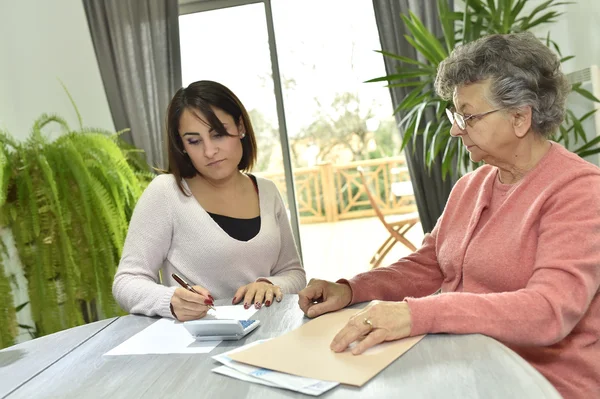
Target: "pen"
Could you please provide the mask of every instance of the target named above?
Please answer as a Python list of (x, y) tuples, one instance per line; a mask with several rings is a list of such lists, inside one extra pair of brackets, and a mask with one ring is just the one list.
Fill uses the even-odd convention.
[[(201, 295), (203, 294), (198, 293), (195, 289), (184, 280), (176, 274), (172, 272), (172, 276), (175, 280), (178, 283), (184, 288), (188, 290), (197, 294)], [(209, 309), (215, 310), (214, 306), (208, 305), (207, 305)]]

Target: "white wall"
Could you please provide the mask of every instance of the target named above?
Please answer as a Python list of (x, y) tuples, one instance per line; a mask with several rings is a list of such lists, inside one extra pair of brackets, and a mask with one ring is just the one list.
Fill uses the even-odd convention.
[[(4, 129), (8, 127), (5, 123), (6, 117), (14, 114), (14, 105), (10, 98), (11, 87), (9, 85), (10, 76), (12, 76), (12, 70), (10, 62), (8, 62), (8, 52), (6, 49), (6, 41), (2, 38), (4, 35), (2, 26), (0, 26), (0, 52), (0, 129)], [(0, 11), (0, 21), (3, 19)], [(0, 10), (3, 8), (0, 5)]]
[[(592, 65), (600, 65), (600, 0), (578, 0), (572, 4), (560, 6), (564, 13), (555, 24), (550, 25), (550, 35), (560, 48), (563, 56), (574, 55), (574, 59), (564, 62), (562, 66), (565, 73), (581, 70)], [(593, 103), (572, 92), (568, 99), (568, 108), (574, 112), (579, 117), (593, 109)], [(583, 125), (588, 140), (595, 138), (600, 131), (599, 118), (589, 118)], [(584, 159), (600, 166), (600, 158), (597, 154)], [(583, 143), (572, 143), (569, 149), (573, 150), (580, 147)], [(582, 86), (591, 92), (593, 89), (591, 84), (587, 83)], [(547, 27), (545, 33), (549, 31)]]
[[(544, 36), (550, 29), (550, 36), (560, 47), (563, 56), (574, 55), (574, 59), (568, 61), (563, 64), (564, 72), (568, 73), (588, 67), (593, 64), (600, 65), (600, 0), (577, 0), (572, 4), (564, 5), (556, 8), (564, 13), (557, 22), (535, 30), (540, 36)], [(544, 2), (541, 0), (530, 0), (531, 6), (536, 6)]]
[(16, 1), (0, 0), (0, 128), (6, 129), (20, 141), (26, 138), (35, 119), (43, 113), (55, 113), (66, 119), (73, 128), (77, 127), (76, 115), (58, 80), (62, 80), (74, 98), (86, 126), (115, 130), (107, 102), (81, 0), (22, 0)]

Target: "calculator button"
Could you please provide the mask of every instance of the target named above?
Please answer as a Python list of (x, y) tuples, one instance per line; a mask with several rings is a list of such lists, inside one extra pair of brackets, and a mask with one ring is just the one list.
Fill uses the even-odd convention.
[(244, 329), (251, 325), (251, 324), (255, 322), (255, 320), (239, 320), (240, 323)]

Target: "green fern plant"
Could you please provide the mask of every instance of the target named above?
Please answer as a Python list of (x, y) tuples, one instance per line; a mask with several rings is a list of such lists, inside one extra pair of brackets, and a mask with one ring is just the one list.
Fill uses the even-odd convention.
[(14, 339), (17, 334), (16, 309), (14, 306), (12, 298), (12, 291), (8, 277), (4, 271), (4, 268), (0, 266), (0, 345), (0, 349), (11, 345), (14, 343)]
[[(77, 113), (80, 123), (79, 130), (72, 130), (63, 118), (53, 115), (43, 115), (34, 123), (31, 136), (23, 142), (17, 142), (6, 132), (0, 130), (0, 222), (11, 229), (28, 284), (29, 303), (37, 335), (43, 335), (105, 317), (115, 316), (121, 313), (112, 296), (111, 286), (124, 242), (129, 220), (137, 199), (152, 176), (145, 165), (141, 163), (136, 150), (124, 144), (117, 133), (110, 133), (97, 129), (82, 128), (81, 116)], [(4, 273), (4, 265), (0, 265), (0, 345), (4, 347), (12, 344), (17, 330), (14, 304), (10, 285)], [(63, 134), (52, 142), (42, 132), (50, 124), (58, 124)]]
[[(441, 170), (444, 178), (452, 172), (458, 177), (480, 165), (470, 162), (469, 155), (459, 139), (450, 137), (450, 123), (446, 117), (445, 110), (450, 104), (437, 96), (433, 88), (438, 66), (456, 46), (474, 41), (485, 35), (497, 33), (502, 34), (526, 31), (541, 25), (556, 22), (561, 13), (556, 11), (556, 7), (567, 3), (550, 0), (546, 1), (528, 12), (524, 10), (527, 0), (469, 0), (464, 2), (464, 11), (455, 11), (450, 9), (447, 0), (438, 0), (437, 4), (440, 23), (443, 31), (443, 38), (438, 38), (426, 28), (420, 19), (412, 13), (401, 17), (409, 33), (404, 37), (419, 55), (414, 58), (406, 57), (383, 51), (379, 52), (400, 62), (395, 73), (374, 79), (367, 82), (388, 82), (390, 87), (405, 87), (411, 90), (397, 107), (394, 113), (400, 113), (402, 117), (399, 127), (403, 135), (402, 150), (411, 141), (415, 150), (418, 139), (423, 143), (423, 158), (429, 170), (437, 160), (441, 159)], [(582, 122), (593, 115), (594, 110), (578, 118), (571, 110), (567, 110), (566, 119), (552, 139), (561, 143), (583, 157), (600, 153), (600, 137), (587, 141)], [(572, 86), (573, 91), (592, 101), (599, 101), (589, 91), (582, 89), (580, 83)], [(547, 35), (546, 44), (553, 47), (560, 55), (560, 48)], [(569, 56), (561, 59), (562, 63), (574, 57)]]

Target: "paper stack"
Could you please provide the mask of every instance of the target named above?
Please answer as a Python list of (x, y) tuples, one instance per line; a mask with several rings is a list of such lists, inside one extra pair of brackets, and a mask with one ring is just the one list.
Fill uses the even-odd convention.
[(219, 355), (213, 356), (213, 359), (224, 365), (222, 365), (212, 370), (213, 372), (246, 381), (283, 389), (295, 391), (314, 396), (318, 396), (339, 385), (339, 383), (301, 377), (289, 374), (249, 365), (235, 361), (228, 356), (230, 354), (250, 348), (266, 341), (267, 340), (260, 340), (247, 345)]

